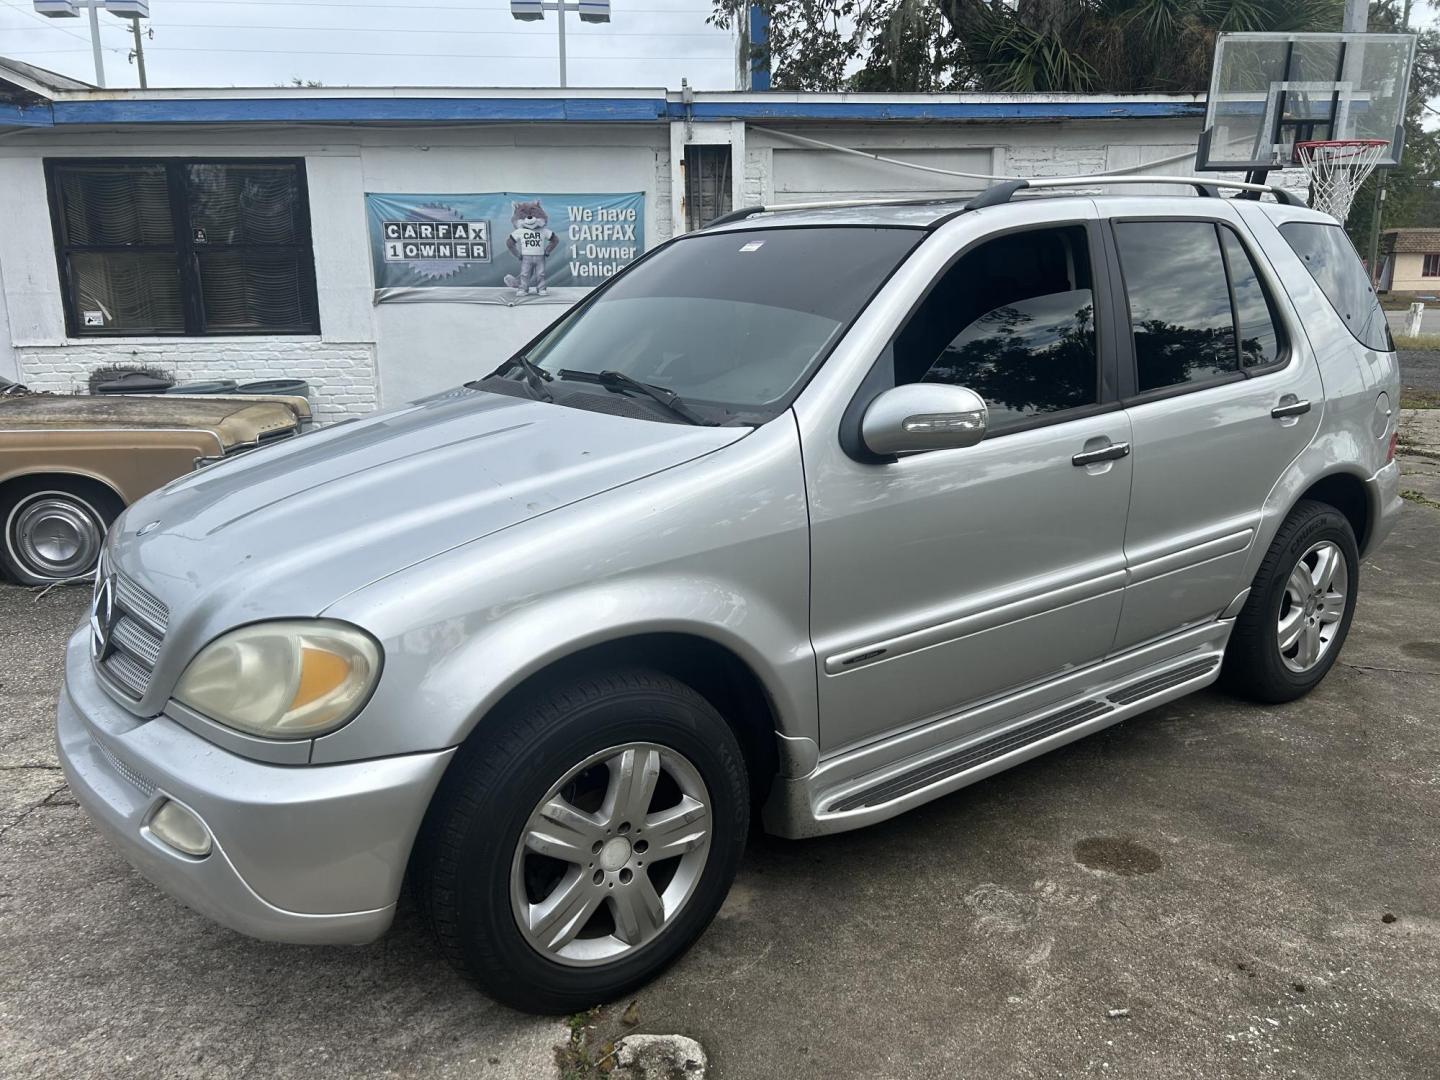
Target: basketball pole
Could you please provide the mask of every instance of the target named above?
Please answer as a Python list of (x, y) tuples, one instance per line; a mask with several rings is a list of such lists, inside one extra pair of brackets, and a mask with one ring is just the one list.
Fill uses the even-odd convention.
[(1368, 28), (1368, 18), (1369, 0), (1346, 0), (1343, 25), (1343, 33), (1365, 33)]

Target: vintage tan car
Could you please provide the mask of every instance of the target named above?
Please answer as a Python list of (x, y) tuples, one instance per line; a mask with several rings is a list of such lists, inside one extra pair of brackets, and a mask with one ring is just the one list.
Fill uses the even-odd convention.
[(312, 414), (304, 397), (201, 397), (182, 395), (71, 395), (34, 393), (0, 378), (0, 573), (21, 584), (40, 584), (86, 577), (93, 571), (106, 528), (129, 502), (206, 463), (294, 437), (310, 426)]

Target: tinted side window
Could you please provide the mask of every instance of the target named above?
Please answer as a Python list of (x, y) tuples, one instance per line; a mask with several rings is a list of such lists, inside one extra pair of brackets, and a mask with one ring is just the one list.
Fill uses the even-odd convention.
[(1280, 340), (1272, 307), (1252, 260), (1237, 236), (1227, 228), (1220, 227), (1219, 231), (1226, 258), (1234, 297), (1241, 365), (1246, 369), (1267, 366), (1279, 359)]
[(1239, 370), (1228, 284), (1215, 225), (1201, 221), (1117, 222), (1115, 230), (1130, 308), (1139, 392), (1213, 379)]
[(1356, 252), (1340, 226), (1313, 222), (1292, 222), (1279, 226), (1279, 231), (1300, 258), (1333, 307), (1356, 338), (1369, 348), (1382, 351), (1393, 351), (1393, 345), (1386, 320)]
[(965, 255), (945, 273), (895, 341), (896, 384), (924, 381), (943, 382), (972, 389), (988, 402), (991, 428), (1001, 428), (1036, 416), (1097, 403), (1098, 379), (1094, 302), (1087, 237), (1083, 226), (1028, 231), (991, 240)]

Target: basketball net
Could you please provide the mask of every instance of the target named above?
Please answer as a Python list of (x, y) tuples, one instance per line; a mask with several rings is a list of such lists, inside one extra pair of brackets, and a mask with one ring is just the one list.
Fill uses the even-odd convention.
[(1343, 223), (1361, 186), (1384, 155), (1389, 145), (1386, 139), (1372, 140), (1350, 140), (1304, 141), (1295, 143), (1295, 153), (1301, 167), (1305, 169), (1311, 181), (1311, 207), (1330, 214)]

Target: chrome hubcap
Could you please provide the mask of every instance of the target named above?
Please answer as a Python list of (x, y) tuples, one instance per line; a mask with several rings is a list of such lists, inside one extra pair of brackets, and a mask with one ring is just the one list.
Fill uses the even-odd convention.
[(12, 552), (31, 573), (41, 577), (65, 578), (86, 573), (93, 567), (101, 546), (104, 530), (99, 520), (88, 507), (60, 493), (41, 492), (16, 505), (7, 528)]
[(679, 752), (652, 743), (630, 743), (603, 750), (570, 769), (530, 813), (512, 862), (510, 890), (514, 917), (529, 944), (547, 957), (563, 964), (582, 966), (610, 962), (654, 939), (670, 925), (697, 887), (708, 856), (712, 826), (709, 794), (697, 769)]
[(1348, 589), (1348, 568), (1343, 554), (1334, 542), (1321, 541), (1307, 550), (1294, 567), (1287, 581), (1277, 623), (1277, 640), (1282, 660), (1290, 671), (1302, 673), (1312, 669), (1334, 644), (1345, 609)]

